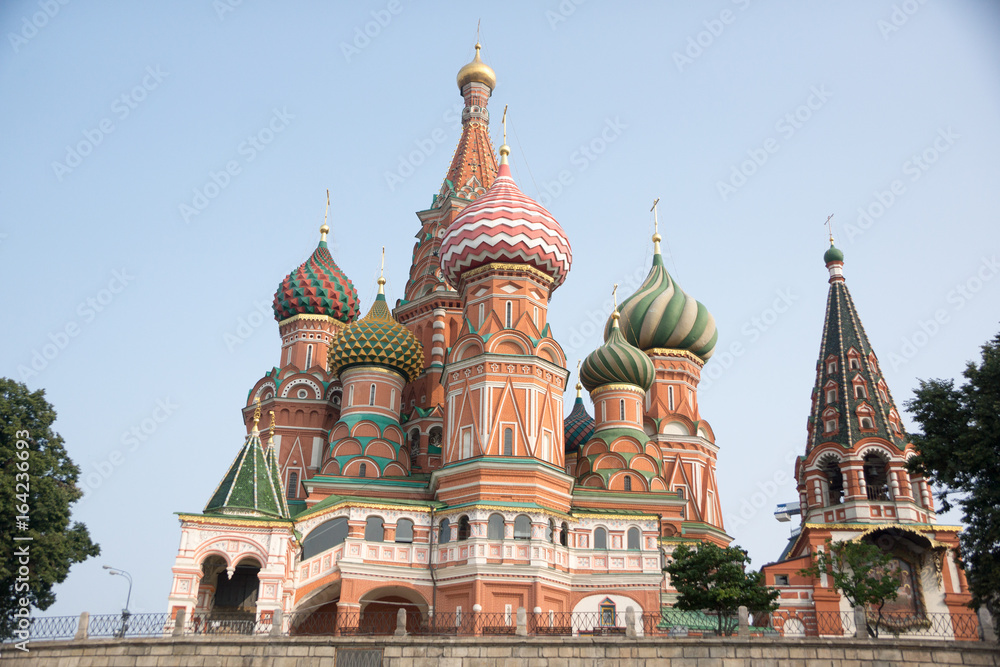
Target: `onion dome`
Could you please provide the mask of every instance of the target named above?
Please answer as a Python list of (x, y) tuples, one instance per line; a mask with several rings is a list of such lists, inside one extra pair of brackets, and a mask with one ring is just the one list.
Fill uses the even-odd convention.
[[(657, 233), (653, 235), (654, 251), (652, 267), (644, 282), (635, 293), (624, 300), (621, 305), (621, 329), (628, 342), (643, 350), (658, 348), (686, 350), (706, 361), (712, 354), (718, 338), (715, 319), (705, 306), (685, 293), (672, 278), (665, 268), (660, 250), (661, 236)], [(611, 334), (612, 325), (610, 319), (605, 329), (605, 338)]]
[(646, 391), (650, 388), (655, 378), (655, 369), (649, 358), (644, 352), (628, 342), (619, 327), (619, 313), (616, 309), (612, 315), (611, 331), (603, 345), (588, 355), (581, 366), (580, 379), (585, 388), (590, 391), (607, 384), (627, 384), (634, 385)]
[(587, 412), (582, 397), (582, 385), (578, 382), (576, 386), (577, 396), (572, 411), (564, 420), (564, 430), (565, 452), (570, 453), (577, 452), (591, 437), (594, 431), (595, 421)]
[(510, 149), (504, 144), (500, 149), (501, 160), (496, 179), (488, 191), (463, 211), (448, 228), (442, 240), (439, 253), (441, 268), (450, 284), (457, 287), (463, 272), (492, 263), (507, 263), (525, 265), (539, 271), (553, 280), (552, 291), (564, 282), (572, 263), (572, 251), (565, 233), (559, 224), (546, 209), (520, 191), (512, 178), (507, 159)]
[(321, 228), (321, 240), (310, 258), (292, 272), (281, 282), (274, 297), (273, 309), (277, 322), (302, 314), (325, 315), (344, 323), (352, 322), (358, 317), (360, 303), (355, 287), (334, 261), (328, 249), (326, 239), (330, 228), (324, 224)]
[(823, 257), (824, 258), (824, 262), (828, 264), (832, 262), (844, 262), (844, 253), (839, 249), (834, 246), (831, 239), (831, 246), (825, 253)]
[(495, 88), (496, 82), (496, 77), (493, 69), (488, 66), (481, 60), (480, 53), (481, 46), (478, 42), (475, 46), (476, 53), (474, 59), (459, 70), (457, 77), (457, 82), (460, 92), (467, 84), (475, 82), (481, 83), (489, 87), (491, 91)]
[(391, 368), (403, 376), (406, 381), (411, 382), (423, 371), (424, 355), (422, 346), (411, 331), (393, 318), (387, 305), (384, 293), (384, 278), (379, 278), (379, 294), (366, 316), (342, 329), (331, 345), (329, 353), (329, 371), (336, 375), (346, 368), (359, 365), (377, 365)]

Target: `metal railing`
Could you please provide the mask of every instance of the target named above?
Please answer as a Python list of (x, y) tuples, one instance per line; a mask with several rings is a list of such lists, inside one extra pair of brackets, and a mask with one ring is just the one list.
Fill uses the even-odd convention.
[[(176, 628), (172, 614), (94, 615), (87, 620), (86, 636), (90, 638), (137, 638), (170, 636), (175, 634), (217, 636), (384, 636), (396, 634), (399, 621), (396, 611), (337, 610), (286, 613), (272, 617), (270, 613), (237, 612), (198, 614), (186, 619), (183, 628)], [(867, 636), (885, 638), (911, 637), (963, 640), (977, 640), (983, 637), (976, 613), (927, 613), (923, 614), (883, 613), (880, 618), (870, 610), (866, 616)], [(517, 612), (479, 613), (440, 612), (432, 614), (407, 608), (404, 624), (406, 634), (417, 636), (512, 636), (518, 633)], [(779, 611), (751, 615), (749, 631), (752, 636), (789, 637), (856, 637), (855, 612)], [(737, 635), (738, 619), (735, 615), (722, 617), (710, 612), (684, 612), (670, 608), (657, 612), (635, 613), (634, 622), (636, 636), (672, 638)], [(558, 612), (528, 613), (521, 634), (532, 636), (625, 636), (627, 632), (627, 613), (608, 610), (601, 612)], [(81, 617), (34, 617), (27, 628), (29, 641), (70, 640), (78, 636)]]

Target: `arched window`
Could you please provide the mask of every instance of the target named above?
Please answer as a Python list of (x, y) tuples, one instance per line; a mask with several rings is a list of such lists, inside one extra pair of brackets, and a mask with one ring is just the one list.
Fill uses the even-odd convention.
[(470, 537), (471, 531), (470, 524), (468, 516), (463, 516), (459, 519), (457, 540), (462, 541), (466, 540)]
[(375, 405), (376, 386), (374, 383), (370, 385), (369, 403), (370, 407)]
[(849, 369), (856, 370), (860, 370), (860, 363), (858, 359), (852, 357), (849, 361)]
[(887, 480), (887, 460), (877, 453), (873, 452), (866, 455), (864, 459), (863, 470), (867, 493), (868, 500), (889, 500), (889, 492)]
[(533, 316), (534, 314), (534, 318), (533, 320), (536, 327), (538, 326), (539, 319), (538, 316), (539, 311), (537, 306), (535, 306)]
[(298, 471), (290, 471), (288, 477), (288, 483), (286, 491), (286, 497), (289, 499), (293, 499), (297, 497), (298, 483)]
[(673, 411), (675, 406), (674, 397), (674, 390), (673, 386), (668, 386), (668, 408)]
[(396, 524), (395, 541), (398, 543), (413, 543), (413, 521), (408, 519), (398, 519)]
[(861, 417), (860, 421), (860, 425), (862, 429), (874, 429), (873, 422), (870, 417)]
[(554, 537), (555, 535), (555, 525), (554, 520), (550, 519), (546, 528), (546, 532), (545, 539), (551, 543), (555, 543)]
[(348, 407), (349, 407), (353, 406), (354, 392), (355, 388), (353, 384), (349, 387), (348, 400)]
[(568, 546), (568, 539), (569, 529), (567, 523), (563, 522), (561, 526), (560, 537), (560, 543), (563, 547)]
[(309, 369), (312, 365), (313, 353), (313, 347), (312, 343), (307, 345), (306, 354), (305, 369)]
[(594, 530), (594, 549), (607, 550), (607, 531), (604, 527), (599, 527)]
[(384, 540), (384, 522), (381, 517), (371, 516), (366, 520), (365, 531), (365, 541), (380, 542)]
[(827, 404), (836, 402), (837, 398), (837, 393), (836, 389), (829, 389), (826, 393), (826, 400)]
[(515, 518), (514, 527), (514, 539), (531, 539), (531, 523), (530, 518), (526, 515), (519, 515)]
[(625, 403), (624, 399), (620, 399), (620, 415), (619, 419), (623, 422), (626, 418), (625, 413)]
[(504, 537), (504, 517), (499, 514), (493, 514), (489, 516), (487, 530), (488, 528), (488, 539), (495, 540), (502, 540)]
[(367, 475), (367, 466), (365, 462), (362, 462), (359, 467), (359, 476), (362, 477), (366, 477)]
[(442, 544), (448, 543), (450, 540), (450, 521), (446, 518), (441, 520), (439, 530), (439, 543)]
[(312, 557), (344, 542), (348, 534), (348, 519), (344, 517), (338, 517), (325, 522), (309, 532), (302, 543), (302, 552), (300, 559), (304, 561)]
[(822, 469), (827, 479), (828, 485), (828, 505), (837, 505), (843, 503), (844, 491), (844, 484), (843, 477), (838, 460), (831, 458), (823, 464)]
[(631, 491), (632, 489), (632, 480), (631, 476), (626, 475), (624, 478), (624, 490), (627, 491)]
[(866, 390), (864, 385), (855, 385), (855, 398), (862, 399), (867, 398)]
[(505, 428), (503, 432), (503, 456), (513, 456), (513, 430), (510, 428)]
[(512, 301), (507, 301), (505, 305), (505, 328), (512, 328), (512, 321), (513, 317), (512, 310)]
[(484, 324), (485, 317), (484, 310), (484, 304), (480, 303), (478, 307), (478, 327), (481, 328)]
[(464, 459), (472, 457), (472, 431), (471, 427), (464, 430), (461, 435), (461, 453), (460, 458)]
[(627, 532), (627, 549), (632, 550), (637, 550), (641, 549), (641, 531), (636, 527), (632, 527)]

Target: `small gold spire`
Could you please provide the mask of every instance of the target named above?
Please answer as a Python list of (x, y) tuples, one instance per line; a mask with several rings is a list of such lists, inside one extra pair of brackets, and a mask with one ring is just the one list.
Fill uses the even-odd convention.
[(619, 328), (619, 323), (620, 313), (618, 310), (617, 299), (617, 295), (618, 283), (614, 284), (612, 295), (614, 302), (614, 310), (612, 314), (613, 321), (612, 328)]
[(577, 398), (582, 398), (582, 392), (583, 386), (579, 379), (580, 369), (582, 361), (578, 359), (577, 370), (578, 380), (575, 387), (577, 394)]
[(507, 144), (506, 119), (507, 111), (507, 105), (505, 105), (501, 121), (503, 129), (503, 144), (499, 147), (500, 161), (501, 164), (508, 164), (508, 157), (510, 152), (510, 148)]
[(657, 207), (660, 199), (656, 198), (653, 203), (651, 210), (654, 214), (654, 234), (652, 238), (654, 245), (654, 254), (661, 255), (660, 243), (662, 238), (658, 231), (658, 222)]
[(324, 222), (320, 229), (321, 237), (320, 242), (326, 242), (329, 231), (329, 227), (327, 223), (330, 204), (330, 200), (329, 189), (326, 190), (327, 197), (326, 206), (326, 210), (324, 216)]
[(828, 228), (830, 245), (833, 246), (834, 244), (834, 236), (832, 230), (832, 223), (831, 221), (835, 214), (830, 214), (826, 220), (824, 224), (826, 224)]
[(254, 421), (254, 425), (253, 430), (258, 433), (258, 424), (261, 416), (260, 397), (258, 396), (255, 402)]
[(384, 286), (386, 283), (384, 276), (384, 264), (385, 250), (384, 245), (382, 248), (381, 257), (380, 274), (378, 280), (378, 294), (384, 295)]
[(273, 446), (275, 428), (276, 424), (275, 413), (272, 409), (269, 413), (271, 418), (271, 422), (269, 428), (269, 439), (268, 444)]

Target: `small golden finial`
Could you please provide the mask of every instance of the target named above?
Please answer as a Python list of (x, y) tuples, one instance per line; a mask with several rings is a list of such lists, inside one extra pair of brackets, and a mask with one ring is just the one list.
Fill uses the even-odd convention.
[(258, 396), (255, 401), (254, 422), (254, 431), (258, 431), (258, 423), (261, 416), (260, 397)]
[(269, 428), (269, 444), (273, 444), (274, 435), (276, 423), (275, 413), (272, 409), (269, 413), (271, 418), (271, 422)]
[(831, 221), (834, 216), (833, 214), (829, 215), (824, 224), (826, 224), (828, 228), (829, 238), (831, 246), (835, 245), (834, 244), (834, 236), (832, 230), (832, 223)]
[(658, 216), (657, 207), (660, 199), (656, 197), (650, 210), (654, 213), (654, 234), (652, 238), (654, 245), (654, 254), (661, 254), (660, 245), (662, 238), (658, 231)]
[(508, 164), (507, 158), (510, 152), (510, 148), (507, 144), (507, 131), (506, 125), (507, 105), (505, 105), (501, 120), (503, 131), (503, 143), (500, 148), (499, 151), (501, 157), (499, 162), (502, 164)]
[(324, 216), (324, 222), (320, 229), (321, 235), (321, 242), (327, 242), (327, 235), (329, 232), (329, 227), (327, 223), (330, 204), (330, 200), (329, 189), (327, 189), (326, 192), (327, 197), (326, 202), (326, 208)]
[(612, 294), (614, 303), (614, 310), (612, 314), (613, 322), (613, 328), (618, 328), (619, 324), (620, 313), (618, 309), (617, 298), (617, 294), (618, 284), (616, 283), (613, 288)]
[(386, 283), (384, 276), (384, 265), (385, 249), (383, 245), (381, 253), (381, 257), (380, 274), (378, 280), (378, 294), (384, 295), (384, 286)]
[(579, 377), (580, 373), (580, 369), (582, 361), (578, 358), (577, 366), (577, 370), (578, 380), (575, 386), (577, 393), (577, 398), (582, 398), (582, 391), (583, 387), (580, 381)]

